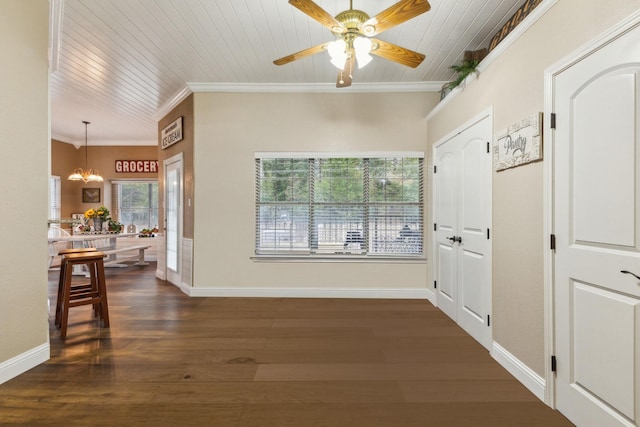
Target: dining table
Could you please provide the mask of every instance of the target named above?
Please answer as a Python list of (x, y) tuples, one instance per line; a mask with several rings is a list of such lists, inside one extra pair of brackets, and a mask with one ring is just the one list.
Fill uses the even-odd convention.
[[(104, 240), (106, 244), (102, 244), (96, 248), (99, 250), (107, 250), (116, 249), (117, 239), (122, 238), (130, 238), (138, 236), (140, 233), (84, 233), (65, 236), (48, 237), (48, 243), (71, 243), (73, 248), (78, 248), (95, 247), (96, 242)], [(127, 267), (127, 264), (110, 263), (108, 267)], [(74, 269), (73, 274), (76, 275), (83, 275), (86, 273), (80, 269)], [(108, 256), (107, 262), (115, 260), (115, 254)]]

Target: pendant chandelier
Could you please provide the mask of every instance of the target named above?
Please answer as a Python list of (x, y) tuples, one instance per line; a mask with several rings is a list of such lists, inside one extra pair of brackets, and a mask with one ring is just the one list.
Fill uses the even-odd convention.
[(93, 182), (103, 182), (103, 178), (100, 176), (99, 171), (88, 168), (88, 152), (87, 131), (87, 127), (90, 122), (86, 121), (82, 121), (85, 125), (85, 169), (81, 168), (76, 168), (73, 172), (68, 178), (68, 180), (75, 181), (83, 181), (84, 183)]

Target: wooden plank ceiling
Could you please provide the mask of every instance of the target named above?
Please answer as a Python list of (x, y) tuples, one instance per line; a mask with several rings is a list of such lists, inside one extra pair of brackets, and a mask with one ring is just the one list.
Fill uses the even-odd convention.
[[(273, 65), (273, 59), (334, 39), (329, 30), (282, 0), (52, 0), (52, 22), (53, 70), (51, 76), (52, 116), (52, 137), (71, 143), (84, 143), (84, 120), (90, 121), (89, 140), (90, 145), (136, 145), (155, 144), (158, 114), (190, 83), (216, 84), (222, 86), (256, 84), (283, 87), (293, 84), (318, 87), (332, 92), (345, 89), (335, 89), (336, 71), (324, 52), (280, 67)], [(354, 73), (354, 91), (360, 83), (410, 85), (452, 80), (452, 74), (448, 67), (460, 61), (464, 51), (488, 47), (491, 38), (524, 0), (431, 0), (431, 11), (382, 33), (380, 39), (425, 54), (427, 59), (414, 70), (377, 57), (365, 68)], [(397, 0), (353, 0), (353, 7), (374, 15), (392, 5)], [(349, 7), (349, 0), (315, 0), (317, 4), (334, 16)]]

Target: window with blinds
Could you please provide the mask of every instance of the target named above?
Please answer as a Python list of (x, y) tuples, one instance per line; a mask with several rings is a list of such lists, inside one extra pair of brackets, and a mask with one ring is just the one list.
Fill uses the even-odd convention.
[(403, 153), (379, 154), (375, 156), (329, 155), (306, 157), (302, 154), (256, 153), (256, 255), (278, 254), (303, 255), (423, 256), (423, 153)]
[(49, 181), (49, 219), (61, 219), (61, 181), (59, 176), (50, 176)]
[(158, 222), (158, 185), (157, 181), (114, 181), (112, 184), (112, 205), (115, 209), (112, 212), (112, 217), (126, 226), (134, 224), (137, 230), (157, 228)]

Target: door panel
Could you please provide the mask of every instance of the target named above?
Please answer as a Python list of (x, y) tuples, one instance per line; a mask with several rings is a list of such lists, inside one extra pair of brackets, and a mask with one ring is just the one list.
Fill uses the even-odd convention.
[[(452, 245), (442, 244), (444, 245), (438, 245), (439, 248), (438, 255), (440, 262), (439, 269), (440, 273), (439, 282), (439, 291), (448, 301), (452, 302), (456, 300), (457, 296), (457, 287), (453, 285), (456, 283), (456, 263), (454, 258), (456, 255)], [(447, 308), (450, 306), (443, 301), (443, 304), (438, 304), (441, 309)], [(455, 316), (455, 308), (451, 311)]]
[[(630, 374), (635, 371), (633, 356), (639, 331), (634, 322), (640, 311), (640, 300), (613, 292), (601, 286), (573, 281), (572, 327), (574, 331), (574, 340), (573, 359), (574, 369), (572, 381), (582, 394), (586, 394), (605, 402), (628, 417), (633, 419), (634, 405), (634, 376)], [(616, 360), (616, 364), (609, 364), (612, 360)]]
[[(583, 242), (619, 246), (633, 246), (636, 240), (635, 229), (637, 198), (635, 171), (636, 160), (633, 144), (624, 144), (619, 142), (634, 140), (635, 125), (634, 118), (636, 91), (636, 76), (632, 69), (627, 70), (615, 70), (597, 78), (577, 93), (573, 101), (575, 137), (572, 142), (574, 173), (574, 206), (573, 211), (574, 235), (573, 240)], [(614, 192), (608, 182), (601, 179), (603, 175), (610, 177), (615, 186)], [(603, 147), (607, 155), (603, 155)], [(599, 125), (606, 122), (606, 126)]]
[(435, 193), (435, 202), (437, 214), (437, 230), (435, 234), (437, 249), (437, 263), (438, 263), (436, 280), (438, 284), (438, 307), (450, 317), (456, 321), (457, 315), (457, 255), (454, 242), (448, 238), (455, 236), (457, 224), (457, 177), (458, 173), (457, 166), (457, 160), (452, 146), (440, 148), (436, 155), (437, 172), (434, 177)]
[(554, 226), (556, 237), (554, 284), (555, 348), (558, 364), (556, 382), (556, 405), (571, 421), (580, 426), (639, 426), (640, 410), (640, 280), (621, 271), (640, 273), (640, 244), (637, 232), (640, 220), (639, 202), (640, 157), (640, 91), (637, 84), (640, 79), (640, 31), (636, 28), (589, 55), (556, 76), (554, 82), (554, 108), (558, 119), (554, 137)]
[(459, 275), (463, 280), (459, 280), (458, 323), (472, 336), (490, 350), (492, 337), (487, 316), (491, 313), (491, 264), (490, 257), (491, 245), (486, 232), (490, 228), (492, 156), (487, 151), (487, 143), (492, 137), (491, 119), (486, 118), (461, 133), (461, 188), (459, 198), (460, 215), (459, 220), (459, 232), (462, 240), (459, 244), (460, 258)]
[(463, 278), (460, 284), (462, 288), (461, 297), (461, 305), (465, 311), (465, 315), (473, 316), (473, 321), (484, 324), (484, 318), (488, 313), (484, 303), (484, 297), (482, 293), (484, 287), (482, 283), (478, 285), (478, 279), (483, 277), (485, 268), (484, 263), (484, 258), (483, 254), (477, 253), (467, 250), (462, 250), (461, 262), (463, 266), (461, 270), (463, 274)]

